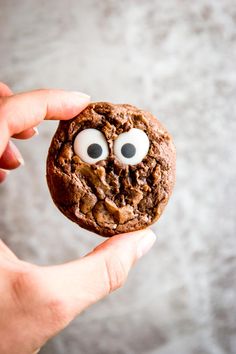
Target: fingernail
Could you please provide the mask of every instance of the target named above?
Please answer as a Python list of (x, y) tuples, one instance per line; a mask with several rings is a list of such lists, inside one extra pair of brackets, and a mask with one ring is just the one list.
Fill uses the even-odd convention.
[(37, 127), (33, 127), (32, 129), (34, 130), (34, 136), (35, 136), (39, 135), (39, 131), (38, 131)]
[(0, 183), (4, 182), (4, 180), (5, 180), (7, 176), (10, 172), (9, 170), (1, 169), (0, 170)]
[(10, 148), (14, 154), (15, 157), (20, 164), (20, 165), (24, 166), (25, 163), (23, 158), (21, 154), (17, 148), (12, 142), (10, 139), (9, 144)]
[(0, 171), (4, 172), (7, 176), (10, 172), (10, 170), (2, 169), (1, 167)]
[(147, 230), (145, 234), (139, 241), (137, 249), (137, 258), (140, 258), (146, 254), (151, 248), (155, 242), (156, 240), (156, 235), (151, 230)]
[(35, 354), (39, 353), (41, 348), (38, 349), (31, 354)]
[(82, 103), (88, 103), (90, 100), (90, 96), (84, 93), (75, 91), (70, 91), (73, 102), (81, 104)]

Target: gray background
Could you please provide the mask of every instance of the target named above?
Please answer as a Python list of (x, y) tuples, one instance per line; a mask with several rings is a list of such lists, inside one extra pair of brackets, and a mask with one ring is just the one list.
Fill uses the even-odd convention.
[[(153, 250), (133, 270), (125, 287), (86, 311), (65, 330), (44, 347), (42, 354), (114, 354), (211, 354), (236, 353), (236, 213), (235, 206), (236, 184), (236, 70), (236, 4), (234, 0), (164, 0), (119, 1), (115, 0), (82, 0), (60, 1), (0, 0), (0, 78), (17, 92), (42, 87), (53, 87), (84, 91), (92, 95), (92, 99), (134, 104), (156, 114), (173, 135), (178, 152), (177, 183), (173, 197), (159, 223), (153, 227), (159, 238)], [(39, 127), (40, 135), (30, 141), (18, 143), (26, 162), (25, 166), (11, 173), (7, 182), (0, 186), (0, 236), (23, 259), (40, 264), (60, 263), (83, 255), (103, 239), (85, 232), (62, 216), (53, 205), (45, 182), (45, 162), (47, 151), (56, 123), (46, 122)]]

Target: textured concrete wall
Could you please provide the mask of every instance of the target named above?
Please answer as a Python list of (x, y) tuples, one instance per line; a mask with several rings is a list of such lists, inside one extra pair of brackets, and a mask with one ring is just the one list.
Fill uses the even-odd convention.
[[(0, 0), (0, 79), (9, 84), (16, 92), (41, 87), (57, 87), (83, 91), (91, 94), (93, 99), (131, 103), (155, 113), (163, 122), (174, 136), (178, 154), (177, 183), (174, 195), (159, 223), (153, 227), (159, 238), (153, 250), (133, 270), (125, 287), (85, 312), (42, 350), (42, 354), (213, 354), (236, 353), (236, 162), (236, 8), (234, 0), (133, 0), (122, 1), (110, 0), (74, 0), (62, 1)], [(0, 187), (0, 235), (21, 258), (40, 264), (58, 263), (81, 256), (103, 240), (80, 229), (62, 216), (52, 204), (45, 181), (45, 160), (50, 139), (56, 127), (55, 123), (46, 122), (40, 126), (40, 135), (31, 141), (18, 143), (26, 161), (26, 166), (10, 174), (9, 181)]]

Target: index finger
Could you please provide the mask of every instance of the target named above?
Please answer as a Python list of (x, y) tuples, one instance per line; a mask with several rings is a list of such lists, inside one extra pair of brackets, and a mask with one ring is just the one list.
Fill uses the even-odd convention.
[(9, 139), (13, 135), (18, 134), (26, 129), (31, 128), (39, 124), (43, 119), (55, 119), (64, 120), (72, 118), (78, 114), (89, 104), (90, 98), (88, 95), (78, 92), (72, 92), (61, 90), (47, 90), (43, 89), (25, 93), (22, 93), (2, 98), (0, 105), (0, 130), (1, 134), (0, 145), (0, 157)]

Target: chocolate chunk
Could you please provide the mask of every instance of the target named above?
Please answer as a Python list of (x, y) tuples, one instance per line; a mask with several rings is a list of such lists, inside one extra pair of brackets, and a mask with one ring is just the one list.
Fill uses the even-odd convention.
[(80, 203), (80, 209), (82, 212), (82, 213), (86, 214), (90, 211), (92, 210), (95, 205), (97, 201), (97, 199), (96, 195), (89, 192), (82, 197), (81, 196)]
[(135, 217), (133, 210), (133, 207), (129, 206), (131, 205), (127, 205), (118, 209), (117, 214), (118, 223), (122, 225), (123, 224), (132, 219)]
[(105, 201), (105, 205), (107, 209), (111, 214), (115, 215), (119, 209), (117, 205), (114, 203), (116, 202), (114, 202), (108, 198), (106, 198)]
[(130, 202), (130, 204), (132, 203), (136, 207), (143, 198), (143, 192), (137, 187), (132, 189), (129, 192), (128, 198)]
[(112, 229), (112, 230), (116, 228), (116, 223), (115, 223), (113, 215), (106, 209), (103, 201), (99, 201), (96, 205), (93, 210), (93, 214), (96, 221), (99, 226), (107, 228), (107, 227)]

